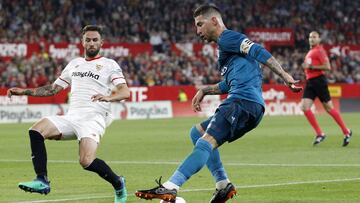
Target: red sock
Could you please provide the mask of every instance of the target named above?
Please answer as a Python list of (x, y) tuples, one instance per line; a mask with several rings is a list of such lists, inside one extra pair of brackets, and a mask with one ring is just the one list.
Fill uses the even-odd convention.
[(346, 135), (350, 132), (349, 131), (344, 122), (341, 116), (338, 111), (334, 108), (332, 109), (328, 112), (334, 119), (341, 128), (343, 132), (344, 135)]
[(323, 135), (322, 131), (314, 115), (311, 110), (308, 110), (304, 111), (304, 114), (311, 125), (315, 131), (317, 135), (317, 136), (322, 135)]

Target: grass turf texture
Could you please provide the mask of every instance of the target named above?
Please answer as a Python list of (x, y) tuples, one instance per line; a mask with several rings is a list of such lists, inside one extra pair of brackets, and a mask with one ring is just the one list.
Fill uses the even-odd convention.
[[(226, 143), (220, 148), (222, 160), (232, 181), (238, 188), (239, 196), (228, 202), (320, 202), (360, 202), (360, 127), (359, 123), (360, 114), (343, 114), (344, 119), (349, 127), (353, 130), (353, 137), (348, 147), (341, 147), (343, 137), (339, 128), (329, 115), (318, 116), (319, 123), (328, 137), (323, 143), (316, 147), (312, 146), (314, 132), (303, 116), (271, 117), (265, 117), (257, 128), (235, 142), (230, 144)], [(46, 141), (48, 156), (48, 164), (49, 178), (51, 182), (51, 193), (46, 196), (35, 194), (25, 193), (17, 187), (18, 182), (33, 180), (34, 174), (30, 157), (30, 149), (27, 131), (31, 124), (0, 124), (1, 131), (0, 140), (0, 202), (99, 202), (104, 203), (113, 201), (113, 190), (111, 186), (95, 174), (83, 170), (78, 163), (78, 141)], [(98, 157), (104, 160), (118, 173), (126, 176), (129, 195), (128, 202), (149, 202), (137, 199), (133, 194), (136, 189), (145, 189), (155, 186), (154, 179), (162, 175), (164, 181), (171, 176), (176, 167), (193, 148), (189, 136), (189, 130), (193, 124), (200, 122), (203, 118), (182, 118), (177, 119), (116, 121), (108, 128), (98, 150)], [(214, 191), (214, 182), (209, 172), (204, 168), (187, 182), (179, 193), (189, 203), (207, 203)], [(160, 202), (156, 200), (151, 202)]]

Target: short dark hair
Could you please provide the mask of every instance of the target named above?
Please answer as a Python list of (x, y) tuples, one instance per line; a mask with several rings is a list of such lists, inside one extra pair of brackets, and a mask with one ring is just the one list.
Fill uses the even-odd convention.
[(319, 32), (319, 31), (314, 30), (309, 33), (317, 33), (320, 38), (321, 34)]
[(82, 35), (84, 35), (86, 32), (91, 31), (96, 31), (100, 34), (101, 38), (103, 34), (103, 28), (97, 25), (85, 25), (87, 26), (83, 27), (82, 31)]
[(214, 4), (208, 3), (207, 4), (203, 4), (201, 5), (197, 8), (195, 10), (193, 14), (194, 19), (195, 18), (201, 15), (205, 15), (211, 12), (213, 12), (217, 13), (221, 15), (220, 9)]

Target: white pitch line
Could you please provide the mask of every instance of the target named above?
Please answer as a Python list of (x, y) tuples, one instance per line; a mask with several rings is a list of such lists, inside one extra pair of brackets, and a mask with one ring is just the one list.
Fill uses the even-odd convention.
[(54, 202), (70, 201), (85, 200), (100, 199), (104, 199), (111, 198), (114, 196), (110, 196), (109, 195), (105, 196), (88, 196), (72, 198), (57, 199), (49, 200), (38, 200), (28, 201), (14, 202), (17, 203), (37, 203)]
[[(263, 166), (284, 167), (360, 167), (360, 164), (298, 164), (276, 163), (226, 163), (225, 161), (224, 165), (229, 166)], [(180, 162), (170, 161), (106, 161), (107, 163), (116, 164), (123, 164), (136, 165), (134, 164), (143, 165), (176, 165), (180, 164)], [(48, 160), (48, 163), (62, 163), (77, 164), (78, 162), (79, 161), (71, 160)], [(10, 163), (13, 162), (31, 162), (31, 160), (16, 160), (4, 159), (0, 159), (0, 162)]]
[[(324, 183), (343, 182), (356, 181), (360, 181), (360, 178), (350, 178), (346, 179), (342, 179), (326, 180), (304, 181), (299, 181), (283, 183), (266, 184), (260, 185), (235, 186), (239, 189), (253, 188), (270, 187), (285, 186), (292, 185), (311, 184)], [(14, 202), (17, 203), (38, 203), (53, 202), (70, 201), (83, 200), (87, 200), (105, 198), (110, 198), (114, 197), (109, 195), (99, 196), (91, 196), (87, 195), (83, 197), (69, 198), (58, 199), (48, 200), (38, 200), (26, 201)], [(202, 188), (198, 189), (189, 189), (181, 190), (181, 192), (192, 192), (207, 191), (211, 191), (215, 189), (211, 188), (206, 188), (200, 189)], [(128, 195), (131, 196), (135, 196), (132, 194)]]

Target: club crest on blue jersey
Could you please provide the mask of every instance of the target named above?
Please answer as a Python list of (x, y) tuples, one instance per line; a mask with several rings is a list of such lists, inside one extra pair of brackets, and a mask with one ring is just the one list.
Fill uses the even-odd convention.
[(222, 76), (227, 72), (228, 68), (229, 67), (224, 66), (223, 68), (222, 66), (220, 73)]

